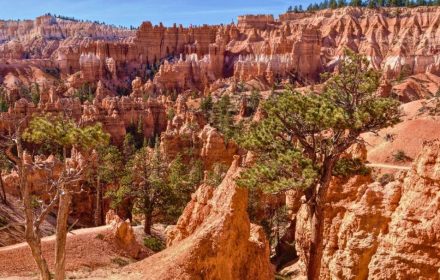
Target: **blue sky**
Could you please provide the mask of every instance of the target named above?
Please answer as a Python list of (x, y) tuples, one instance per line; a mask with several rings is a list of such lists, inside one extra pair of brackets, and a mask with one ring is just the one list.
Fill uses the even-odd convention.
[(306, 6), (312, 1), (285, 0), (174, 0), (57, 0), (0, 0), (0, 19), (31, 19), (48, 12), (83, 19), (97, 20), (112, 24), (130, 26), (130, 25), (137, 26), (143, 21), (148, 20), (155, 24), (161, 22), (168, 26), (174, 23), (181, 23), (185, 25), (194, 24), (198, 25), (204, 23), (210, 24), (223, 23), (229, 23), (239, 15), (244, 14), (251, 14), (268, 13), (277, 15), (283, 12), (291, 5), (300, 5)]

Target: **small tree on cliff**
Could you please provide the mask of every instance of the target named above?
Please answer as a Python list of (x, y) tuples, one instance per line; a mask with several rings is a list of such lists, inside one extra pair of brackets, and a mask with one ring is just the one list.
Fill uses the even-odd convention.
[(267, 117), (252, 127), (245, 136), (244, 146), (258, 155), (255, 164), (244, 172), (238, 180), (239, 185), (254, 188), (258, 187), (267, 192), (275, 193), (294, 188), (303, 189), (309, 209), (312, 232), (308, 269), (308, 279), (319, 279), (319, 248), (322, 235), (323, 199), (326, 194), (335, 166), (343, 152), (355, 143), (360, 141), (360, 135), (365, 132), (376, 131), (382, 128), (395, 124), (399, 121), (400, 113), (398, 101), (379, 97), (375, 93), (378, 86), (379, 74), (370, 68), (366, 59), (347, 50), (339, 66), (339, 73), (328, 79), (323, 94), (313, 93), (305, 95), (289, 90), (274, 96), (264, 104), (263, 109)]
[[(53, 195), (52, 199), (48, 206), (41, 212), (44, 213), (37, 220), (33, 221), (33, 215), (28, 215), (26, 219), (31, 219), (31, 223), (28, 226), (41, 223), (45, 217), (54, 207), (58, 203), (56, 234), (55, 263), (55, 279), (60, 280), (65, 278), (65, 248), (67, 236), (68, 226), (67, 222), (70, 209), (70, 205), (73, 195), (77, 190), (77, 183), (84, 178), (87, 167), (87, 163), (67, 162), (67, 150), (72, 147), (85, 152), (89, 152), (93, 149), (108, 144), (109, 139), (109, 135), (103, 132), (101, 125), (97, 124), (93, 126), (80, 127), (72, 120), (57, 116), (52, 116), (48, 115), (46, 116), (33, 118), (23, 135), (24, 140), (37, 144), (48, 144), (55, 147), (57, 146), (62, 148), (64, 165), (60, 175), (56, 179), (51, 182)], [(32, 207), (30, 203), (30, 194), (29, 190), (26, 186), (22, 193), (25, 204), (25, 211), (32, 211)], [(43, 262), (40, 271), (43, 279), (47, 279), (47, 265), (42, 257), (40, 247), (40, 259), (36, 259), (37, 263)], [(23, 155), (23, 149), (21, 143), (17, 148), (21, 159)], [(27, 181), (27, 175), (21, 174), (20, 180)], [(33, 234), (38, 236), (38, 231)], [(22, 185), (27, 186), (26, 181)], [(19, 168), (24, 170), (23, 165)], [(24, 165), (22, 159), (20, 164)], [(36, 241), (40, 242), (38, 237)]]

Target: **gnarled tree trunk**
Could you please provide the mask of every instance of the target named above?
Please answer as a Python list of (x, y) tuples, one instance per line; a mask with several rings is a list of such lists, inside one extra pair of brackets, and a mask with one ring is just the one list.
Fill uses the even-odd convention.
[(65, 266), (66, 248), (66, 244), (68, 229), (68, 218), (72, 196), (68, 191), (63, 190), (60, 196), (59, 206), (57, 216), (56, 238), (55, 259), (55, 280), (65, 280)]
[(26, 167), (23, 161), (23, 151), (21, 139), (21, 132), (19, 127), (17, 134), (17, 141), (16, 139), (17, 153), (18, 157), (16, 157), (8, 150), (8, 155), (16, 164), (18, 168), (20, 193), (22, 197), (24, 206), (25, 218), (25, 238), (31, 250), (32, 255), (40, 273), (40, 280), (50, 280), (50, 274), (48, 266), (46, 261), (42, 253), (41, 242), (37, 227), (34, 227), (34, 215), (31, 200), (31, 195), (27, 181), (27, 172)]
[(309, 258), (307, 266), (307, 279), (312, 280), (319, 279), (320, 270), (322, 253), (322, 240), (323, 234), (324, 212), (323, 200), (325, 198), (332, 176), (333, 169), (339, 157), (333, 157), (324, 161), (324, 167), (319, 186), (317, 188), (313, 203), (310, 204), (311, 221), (310, 219), (311, 227), (311, 239), (309, 251)]

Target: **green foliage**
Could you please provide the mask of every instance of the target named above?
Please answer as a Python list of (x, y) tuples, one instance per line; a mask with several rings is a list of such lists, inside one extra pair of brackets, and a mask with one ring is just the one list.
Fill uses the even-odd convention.
[[(38, 83), (33, 83), (29, 86), (23, 85), (21, 85), (19, 89), (19, 93), (20, 97), (24, 98), (32, 102), (36, 105), (39, 103), (40, 97), (40, 88)], [(3, 102), (7, 101), (4, 98)]]
[(397, 81), (401, 81), (407, 77), (412, 73), (411, 67), (408, 65), (403, 65), (401, 70), (397, 78)]
[(210, 121), (211, 125), (219, 130), (224, 136), (226, 143), (230, 139), (236, 138), (240, 130), (240, 128), (234, 124), (234, 120), (233, 117), (234, 109), (230, 99), (229, 95), (225, 94), (220, 99), (220, 100), (213, 104), (212, 112), (210, 117)]
[(213, 103), (212, 96), (210, 95), (206, 96), (208, 97), (204, 97), (201, 99), (200, 108), (207, 118), (208, 118), (211, 112), (213, 107)]
[(171, 224), (175, 223), (189, 200), (191, 199), (191, 195), (203, 179), (203, 166), (201, 162), (191, 160), (189, 164), (184, 164), (181, 154), (170, 162), (160, 151), (158, 141), (153, 149), (144, 147), (137, 151), (132, 158), (126, 165), (125, 170), (120, 181), (121, 187), (115, 190), (107, 192), (106, 196), (111, 199), (111, 207), (116, 208), (121, 205), (127, 198), (133, 201), (134, 207), (133, 211), (152, 216), (156, 213), (160, 213), (159, 220)]
[(124, 137), (123, 146), (123, 154), (126, 159), (128, 159), (132, 157), (136, 151), (137, 150), (134, 138), (132, 133), (129, 132), (128, 131)]
[(261, 189), (249, 189), (248, 212), (251, 222), (262, 226), (268, 238), (271, 245), (277, 242), (281, 238), (283, 230), (286, 228), (291, 220), (290, 219), (286, 207), (271, 207), (265, 204), (265, 201), (267, 201), (267, 195), (264, 194)]
[(9, 104), (7, 98), (6, 89), (2, 86), (0, 86), (0, 112), (7, 112), (9, 108)]
[(388, 142), (393, 142), (395, 138), (395, 134), (390, 133), (386, 133), (385, 137), (384, 135), (384, 140)]
[(158, 252), (163, 250), (166, 248), (164, 243), (159, 239), (153, 236), (148, 236), (143, 239), (143, 242), (144, 246), (150, 249), (155, 252)]
[(256, 163), (245, 171), (237, 181), (239, 185), (253, 188), (258, 187), (268, 192), (277, 192), (293, 188), (310, 188), (318, 183), (326, 184), (340, 155), (353, 144), (357, 142), (361, 133), (377, 130), (398, 123), (400, 116), (399, 103), (393, 99), (379, 97), (375, 95), (379, 80), (379, 74), (368, 66), (368, 62), (365, 58), (346, 50), (345, 55), (339, 66), (339, 73), (333, 76), (325, 75), (328, 79), (323, 94), (316, 93), (302, 94), (289, 89), (280, 94), (275, 94), (263, 104), (263, 109), (267, 117), (260, 122), (251, 126), (249, 130), (243, 137), (243, 146), (257, 155)]
[[(419, 6), (434, 5), (438, 6), (440, 3), (439, 1), (413, 0), (367, 0), (363, 1), (361, 0), (351, 0), (349, 4), (350, 6), (361, 7), (375, 8), (386, 7), (412, 7)], [(336, 5), (336, 0), (325, 0), (322, 2), (309, 5), (306, 10), (308, 12), (312, 12), (324, 9), (333, 8), (339, 8), (347, 6), (347, 2), (344, 0), (338, 0)], [(298, 7), (292, 8), (291, 5), (288, 9), (288, 12), (302, 12)]]
[(116, 89), (117, 95), (120, 96), (127, 96), (131, 93), (131, 89), (127, 87), (123, 87), (119, 86)]
[(354, 175), (366, 175), (370, 174), (371, 170), (363, 164), (363, 163), (360, 159), (342, 158), (337, 161), (333, 173), (334, 175), (339, 177), (346, 178), (350, 177)]
[(94, 93), (96, 89), (90, 84), (88, 83), (84, 83), (79, 89), (75, 90), (73, 96), (79, 98), (81, 103), (83, 103), (87, 101), (90, 102), (92, 102), (94, 98)]
[(12, 163), (8, 158), (3, 150), (1, 150), (0, 153), (0, 171), (4, 171), (4, 170), (8, 172), (13, 168), (13, 164)]
[(127, 266), (130, 262), (127, 260), (123, 258), (117, 257), (116, 258), (112, 258), (111, 261), (111, 262), (120, 266), (121, 267)]
[(394, 161), (399, 162), (404, 162), (410, 160), (411, 160), (411, 158), (407, 156), (405, 152), (402, 150), (397, 150), (393, 155)]
[(98, 165), (96, 171), (102, 183), (113, 183), (118, 181), (120, 177), (122, 177), (124, 169), (123, 157), (121, 153), (117, 147), (111, 145), (109, 146), (103, 146), (98, 148)]
[(292, 278), (290, 277), (288, 277), (278, 274), (275, 275), (275, 280), (288, 280)]
[(211, 186), (217, 187), (222, 181), (225, 176), (228, 169), (229, 168), (225, 165), (220, 163), (214, 163), (214, 164), (211, 171), (209, 171), (207, 175), (207, 179), (206, 183)]
[(79, 127), (73, 120), (64, 118), (60, 116), (46, 115), (34, 117), (30, 122), (29, 126), (25, 131), (23, 135), (23, 139), (29, 142), (37, 144), (46, 144), (57, 147), (61, 147), (64, 151), (64, 156), (67, 148), (75, 146), (79, 149), (89, 150), (103, 146), (108, 144), (109, 140), (109, 135), (102, 130), (102, 125), (98, 123), (92, 126)]
[(188, 176), (189, 185), (195, 190), (196, 187), (200, 185), (204, 178), (203, 164), (202, 161), (198, 160), (192, 160), (190, 163), (191, 168), (190, 169), (187, 176)]
[(249, 110), (249, 114), (251, 115), (255, 113), (256, 112), (259, 105), (261, 99), (261, 95), (259, 91), (253, 90), (249, 99), (248, 106), (247, 106)]
[(9, 108), (9, 106), (7, 102), (1, 97), (0, 98), (0, 112), (7, 112)]
[(100, 240), (104, 240), (104, 235), (100, 233), (101, 234), (97, 234), (95, 237), (95, 238)]
[(199, 177), (198, 170), (192, 169), (188, 170), (188, 166), (184, 164), (180, 155), (178, 155), (171, 163), (168, 167), (167, 186), (168, 193), (166, 198), (167, 204), (165, 208), (166, 214), (165, 221), (171, 223), (175, 223), (183, 211), (185, 207), (187, 202), (191, 199), (191, 195), (200, 182), (201, 178)]
[(166, 181), (167, 176), (168, 166), (166, 159), (160, 151), (159, 147), (157, 144), (153, 150), (145, 146), (136, 152), (131, 160), (127, 163), (125, 173), (121, 180), (121, 187), (115, 191), (111, 191), (106, 195), (111, 198), (114, 206), (119, 206), (127, 197), (132, 201), (135, 212), (142, 213), (150, 223), (155, 211), (159, 210), (162, 214), (167, 206), (167, 199), (171, 190)]
[(31, 195), (31, 205), (32, 209), (37, 209), (41, 207), (42, 203), (42, 202), (39, 197), (38, 197), (35, 195)]
[(169, 108), (167, 111), (167, 120), (171, 121), (171, 119), (172, 121), (175, 115), (175, 110), (173, 108)]
[(143, 133), (143, 125), (141, 117), (138, 121), (137, 126), (133, 123), (127, 127), (126, 132), (126, 134), (124, 138), (123, 147), (123, 153), (126, 158), (130, 158), (135, 152), (144, 146), (145, 137)]
[(41, 95), (39, 84), (37, 83), (33, 83), (31, 87), (30, 96), (31, 101), (36, 105), (39, 103), (40, 99), (40, 93)]

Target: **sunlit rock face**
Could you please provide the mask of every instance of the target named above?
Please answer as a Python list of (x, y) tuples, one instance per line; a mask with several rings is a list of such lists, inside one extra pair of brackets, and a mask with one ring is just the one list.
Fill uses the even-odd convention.
[(427, 73), (438, 75), (440, 70), (439, 44), (436, 39), (440, 9), (434, 7), (371, 9), (348, 7), (340, 9), (319, 11), (315, 13), (292, 13), (280, 15), (278, 19), (270, 15), (242, 16), (238, 18), (238, 23), (221, 26), (207, 26), (193, 27), (153, 25), (146, 21), (135, 31), (94, 23), (64, 20), (47, 15), (30, 21), (0, 21), (0, 58), (18, 61), (30, 57), (36, 66), (45, 67), (50, 60), (62, 75), (71, 75), (80, 71), (81, 82), (96, 82), (100, 80), (107, 80), (117, 84), (124, 80), (132, 80), (135, 74), (147, 80), (146, 74), (156, 67), (158, 73), (151, 78), (150, 90), (162, 92), (171, 91), (182, 91), (189, 89), (205, 90), (219, 79), (232, 77), (239, 81), (258, 79), (269, 86), (285, 78), (307, 84), (319, 81), (319, 74), (326, 70), (335, 69), (345, 48), (364, 54), (371, 61), (373, 66), (383, 71), (384, 78), (391, 80), (405, 78), (410, 75)]
[[(324, 199), (324, 218), (323, 239), (319, 247), (319, 279), (437, 279), (440, 267), (440, 253), (438, 249), (440, 220), (436, 214), (440, 209), (439, 197), (440, 185), (440, 161), (440, 142), (427, 142), (413, 164), (411, 170), (401, 174), (398, 179), (385, 185), (375, 182), (368, 176), (357, 176), (346, 180), (334, 179)], [(304, 276), (308, 257), (310, 234), (309, 214), (306, 207), (301, 206), (296, 215), (296, 247), (300, 261), (295, 265)]]

